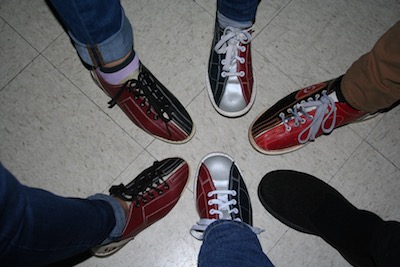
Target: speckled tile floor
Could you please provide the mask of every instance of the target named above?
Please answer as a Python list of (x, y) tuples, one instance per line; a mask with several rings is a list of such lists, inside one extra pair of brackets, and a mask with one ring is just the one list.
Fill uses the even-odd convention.
[(339, 0), (335, 1), (299, 0), (262, 0), (259, 6), (252, 47), (258, 94), (252, 110), (242, 118), (228, 119), (217, 114), (212, 107), (206, 92), (205, 73), (213, 31), (215, 0), (177, 0), (161, 1), (153, 0), (121, 1), (135, 29), (135, 47), (143, 62), (184, 104), (195, 122), (197, 131), (193, 139), (184, 145), (171, 145), (152, 138), (132, 124), (119, 109), (107, 109), (108, 99), (97, 87), (81, 63), (65, 32), (53, 16), (43, 0), (1, 0), (0, 5), (0, 54), (3, 63), (0, 68), (0, 161), (25, 184), (45, 189), (64, 196), (84, 197), (97, 192), (106, 192), (111, 184), (129, 181), (155, 160), (177, 155), (187, 160), (192, 170), (190, 181), (179, 203), (167, 217), (142, 233), (115, 255), (105, 259), (89, 258), (77, 266), (196, 266), (197, 256), (201, 243), (189, 235), (189, 229), (197, 219), (193, 196), (194, 171), (203, 156), (214, 151), (224, 152), (235, 158), (241, 168), (252, 197), (255, 225), (267, 230), (260, 235), (261, 246), (276, 266), (350, 266), (340, 254), (319, 238), (294, 231), (282, 224), (265, 211), (259, 202), (256, 192), (259, 181), (267, 172), (278, 169), (293, 169), (313, 174), (332, 185), (358, 207), (375, 212), (385, 219), (400, 220), (400, 107), (368, 121), (343, 127), (295, 152), (279, 156), (266, 156), (255, 151), (248, 142), (247, 134), (249, 125), (260, 112), (291, 92), (301, 87), (339, 76), (360, 56), (371, 49), (376, 40), (400, 18), (400, 2), (395, 0)]

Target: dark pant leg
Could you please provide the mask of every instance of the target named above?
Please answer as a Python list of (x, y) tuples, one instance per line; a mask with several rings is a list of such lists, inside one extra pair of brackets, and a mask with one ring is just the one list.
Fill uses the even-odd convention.
[(106, 239), (115, 226), (115, 220), (114, 211), (110, 204), (104, 201), (60, 197), (44, 190), (28, 187), (19, 183), (15, 177), (0, 164), (0, 266), (40, 266), (65, 259), (85, 251), (99, 244), (102, 240)]

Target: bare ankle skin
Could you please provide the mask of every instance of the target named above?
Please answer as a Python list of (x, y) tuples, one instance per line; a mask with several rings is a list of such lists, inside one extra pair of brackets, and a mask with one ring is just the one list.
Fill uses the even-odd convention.
[(108, 63), (104, 65), (102, 66), (106, 68), (111, 68), (116, 66), (122, 63), (123, 62), (131, 55), (132, 51), (129, 52), (129, 53), (122, 58), (118, 60)]

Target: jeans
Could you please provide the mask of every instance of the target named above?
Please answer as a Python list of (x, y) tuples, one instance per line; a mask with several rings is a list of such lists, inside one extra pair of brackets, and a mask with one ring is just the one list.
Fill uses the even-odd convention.
[(95, 195), (89, 199), (67, 198), (61, 197), (44, 190), (28, 187), (20, 184), (14, 176), (0, 164), (0, 266), (41, 266), (62, 260), (84, 252), (99, 244), (106, 239), (114, 239), (120, 235), (125, 224), (125, 215), (121, 206), (114, 198), (104, 195)]
[(244, 223), (226, 220), (219, 220), (208, 226), (204, 235), (203, 244), (200, 250), (198, 261), (198, 267), (213, 267), (217, 266), (234, 267), (268, 267), (273, 265), (268, 258), (263, 252), (256, 234)]
[(219, 13), (232, 20), (241, 22), (246, 21), (254, 21), (255, 19), (257, 7), (260, 0), (245, 0), (247, 1), (239, 0), (218, 0), (217, 5), (217, 9)]
[[(90, 66), (97, 67), (120, 59), (127, 55), (133, 48), (134, 44), (133, 33), (132, 27), (124, 12), (119, 0), (49, 0), (52, 6), (67, 29), (70, 37), (73, 41), (76, 49), (83, 62)], [(218, 10), (226, 19), (241, 22), (254, 21), (257, 7), (259, 0), (250, 0), (246, 1), (232, 0), (218, 0)]]
[(131, 25), (122, 8), (119, 0), (58, 0), (50, 0), (51, 4), (67, 29), (69, 34), (82, 61), (91, 66), (98, 67), (122, 58), (128, 54), (133, 48), (133, 33)]

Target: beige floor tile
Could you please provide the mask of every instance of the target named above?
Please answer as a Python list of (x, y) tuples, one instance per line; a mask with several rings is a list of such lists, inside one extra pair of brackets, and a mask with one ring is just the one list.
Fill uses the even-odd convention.
[(0, 16), (9, 24), (29, 43), (37, 50), (41, 52), (64, 31), (63, 30), (49, 8), (45, 1), (41, 0), (23, 1), (25, 0), (6, 0), (1, 1), (0, 10)]
[(379, 122), (371, 133), (366, 140), (375, 148), (381, 153), (390, 161), (398, 167), (396, 168), (400, 168), (400, 107), (397, 107), (384, 115), (383, 119)]
[(59, 194), (83, 197), (106, 189), (111, 181), (129, 165), (143, 149), (119, 128), (84, 95), (78, 90), (42, 57), (39, 57), (28, 67), (0, 93), (0, 110), (2, 115), (0, 121), (0, 128), (1, 142), (0, 157), (5, 166), (11, 169), (20, 180), (29, 185), (46, 189)]
[(31, 60), (39, 54), (14, 30), (2, 19), (0, 17), (0, 56), (4, 63), (0, 67), (0, 90), (16, 76), (22, 69), (28, 65)]
[(358, 208), (368, 210), (376, 213), (384, 219), (388, 219), (400, 221), (400, 208), (398, 204), (400, 201), (400, 170), (377, 151), (367, 143), (363, 143), (329, 183), (338, 190), (345, 197)]
[(292, 229), (290, 229), (282, 238), (271, 251), (268, 252), (268, 255), (275, 266), (294, 266), (298, 267), (303, 266), (321, 266), (344, 267), (351, 266), (339, 253), (325, 242), (325, 241), (318, 237), (298, 232)]
[(343, 74), (351, 64), (363, 54), (369, 51), (381, 35), (399, 19), (398, 3), (394, 1), (346, 1), (342, 0), (328, 3), (320, 1), (304, 0), (296, 0), (291, 2), (263, 31), (254, 41), (254, 47), (280, 69), (300, 85), (304, 86), (333, 78)]

